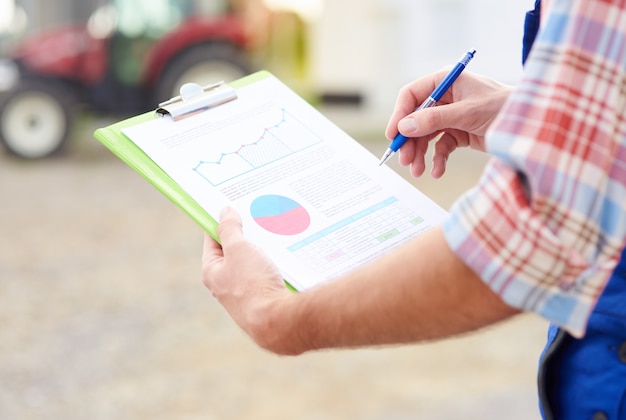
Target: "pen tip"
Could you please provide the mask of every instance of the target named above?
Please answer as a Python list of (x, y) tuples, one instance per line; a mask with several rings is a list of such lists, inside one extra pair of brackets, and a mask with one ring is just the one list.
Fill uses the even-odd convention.
[(389, 158), (394, 152), (390, 149), (388, 149), (382, 157), (379, 163), (379, 166), (382, 166)]

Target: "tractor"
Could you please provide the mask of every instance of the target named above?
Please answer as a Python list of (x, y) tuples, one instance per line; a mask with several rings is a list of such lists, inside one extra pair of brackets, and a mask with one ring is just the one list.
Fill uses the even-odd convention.
[(242, 18), (235, 13), (230, 3), (211, 0), (109, 0), (101, 2), (86, 22), (54, 28), (23, 39), (8, 57), (0, 61), (0, 118), (0, 142), (11, 155), (26, 159), (38, 159), (56, 154), (63, 149), (71, 135), (73, 118), (80, 111), (90, 110), (122, 117), (156, 108), (159, 103), (177, 95), (181, 85), (187, 82), (206, 84), (222, 81), (228, 82), (252, 72), (249, 50), (250, 41)]

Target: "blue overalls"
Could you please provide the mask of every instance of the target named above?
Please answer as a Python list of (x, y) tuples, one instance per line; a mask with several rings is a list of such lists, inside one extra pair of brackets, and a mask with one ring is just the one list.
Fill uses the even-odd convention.
[(576, 339), (555, 326), (551, 325), (548, 332), (548, 342), (541, 359), (538, 380), (539, 394), (542, 413), (545, 419), (626, 420), (626, 248), (622, 253), (620, 262), (612, 275), (589, 320), (586, 335), (581, 339)]
[[(622, 253), (620, 262), (612, 275), (589, 320), (586, 335), (581, 339), (576, 339), (552, 324), (548, 331), (548, 341), (541, 358), (538, 380), (540, 407), (543, 418), (547, 420), (557, 419), (562, 420), (626, 420), (626, 248)], [(539, 28), (540, 8), (540, 1), (536, 0), (535, 9), (527, 13), (524, 29), (523, 61), (525, 61)]]

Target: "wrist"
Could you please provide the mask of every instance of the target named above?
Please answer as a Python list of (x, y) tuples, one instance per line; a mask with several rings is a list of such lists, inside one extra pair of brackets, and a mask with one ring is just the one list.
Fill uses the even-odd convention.
[(250, 313), (246, 331), (259, 346), (273, 353), (281, 355), (297, 355), (305, 352), (307, 349), (301, 341), (301, 336), (297, 327), (298, 307), (299, 295), (288, 291), (282, 291), (273, 298), (268, 300)]

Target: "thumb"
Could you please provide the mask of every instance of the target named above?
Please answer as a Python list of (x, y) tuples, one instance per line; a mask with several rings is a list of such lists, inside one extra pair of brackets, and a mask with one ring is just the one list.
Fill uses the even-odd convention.
[(454, 125), (455, 121), (459, 119), (459, 114), (455, 110), (455, 104), (445, 104), (423, 109), (416, 111), (399, 121), (398, 126), (398, 131), (406, 137), (421, 137), (435, 134), (450, 128)]
[(242, 222), (238, 213), (231, 206), (225, 206), (220, 213), (220, 222), (217, 231), (222, 247), (225, 248), (231, 243), (235, 242), (243, 237), (242, 228)]

